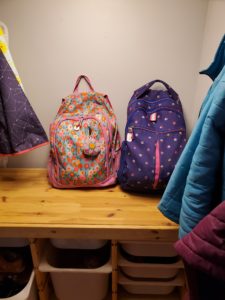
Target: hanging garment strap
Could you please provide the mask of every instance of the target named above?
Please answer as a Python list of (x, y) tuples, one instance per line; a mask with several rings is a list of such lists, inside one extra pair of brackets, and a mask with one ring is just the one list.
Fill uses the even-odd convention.
[(135, 95), (137, 99), (138, 98), (142, 96), (141, 95), (151, 88), (155, 83), (160, 83), (165, 86), (168, 91), (171, 95), (173, 99), (178, 99), (178, 94), (165, 82), (161, 80), (157, 79), (155, 80), (150, 82), (146, 84), (140, 88), (135, 91)]
[(8, 38), (9, 40), (8, 34), (9, 36), (7, 27), (4, 23), (0, 22), (0, 50), (2, 50), (3, 54), (11, 68), (19, 84), (23, 90), (24, 92), (24, 88), (21, 81), (19, 74), (13, 61), (13, 59), (9, 50), (8, 43)]
[(8, 29), (6, 25), (2, 22), (0, 20), (0, 35), (4, 35), (5, 39), (7, 44), (9, 44), (9, 38)]
[(88, 85), (91, 91), (94, 92), (94, 88), (92, 86), (90, 81), (88, 77), (84, 75), (80, 75), (77, 80), (74, 88), (73, 93), (77, 95), (79, 93), (78, 88), (81, 80), (84, 79)]

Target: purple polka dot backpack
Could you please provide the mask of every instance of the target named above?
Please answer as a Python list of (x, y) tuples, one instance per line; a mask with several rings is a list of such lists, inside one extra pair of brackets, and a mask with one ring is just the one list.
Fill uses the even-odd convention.
[[(138, 89), (134, 93), (129, 102), (127, 112), (127, 122), (125, 130), (125, 139), (122, 144), (120, 164), (118, 175), (118, 179), (122, 188), (129, 191), (147, 192), (164, 190), (174, 169), (176, 163), (186, 143), (186, 129), (181, 102), (178, 95), (168, 84), (161, 80), (154, 80)], [(164, 90), (151, 88), (156, 83), (161, 83), (165, 88)]]

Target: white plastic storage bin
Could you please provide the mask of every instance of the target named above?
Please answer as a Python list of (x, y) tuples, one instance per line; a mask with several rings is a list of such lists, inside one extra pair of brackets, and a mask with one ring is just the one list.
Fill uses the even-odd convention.
[(56, 296), (59, 300), (72, 300), (76, 299), (83, 300), (103, 300), (107, 294), (108, 290), (109, 282), (109, 276), (112, 271), (111, 261), (109, 261), (104, 265), (98, 268), (92, 269), (86, 269), (64, 268), (57, 268), (52, 265), (57, 265), (57, 262), (53, 262), (56, 258), (54, 249), (50, 244), (45, 250), (39, 268), (40, 272), (49, 272), (51, 277), (55, 292)]
[(29, 243), (28, 239), (22, 238), (0, 238), (0, 247), (24, 247), (28, 245), (29, 245)]
[(123, 274), (119, 273), (118, 283), (129, 293), (133, 294), (146, 295), (167, 295), (171, 293), (175, 288), (177, 286), (183, 286), (184, 282), (183, 277), (182, 279), (181, 273), (177, 275), (174, 279), (166, 281), (146, 280), (137, 280), (131, 279), (127, 277)]
[(17, 294), (11, 297), (4, 298), (0, 298), (2, 300), (38, 300), (36, 285), (35, 281), (34, 270), (31, 274), (30, 278), (27, 284), (22, 291), (21, 291)]
[(177, 256), (177, 254), (173, 246), (173, 244), (169, 243), (158, 242), (140, 241), (121, 241), (120, 244), (121, 245), (123, 250), (129, 254), (131, 255), (138, 256), (146, 256), (165, 257), (172, 257)]
[(170, 279), (174, 277), (178, 274), (180, 268), (184, 267), (183, 266), (182, 262), (180, 260), (174, 263), (169, 264), (165, 264), (143, 263), (139, 263), (131, 262), (127, 260), (120, 254), (119, 255), (118, 264), (125, 275), (135, 278), (145, 278), (166, 279)]
[(97, 249), (103, 247), (107, 242), (107, 240), (86, 239), (85, 239), (50, 239), (52, 245), (57, 248), (64, 249)]

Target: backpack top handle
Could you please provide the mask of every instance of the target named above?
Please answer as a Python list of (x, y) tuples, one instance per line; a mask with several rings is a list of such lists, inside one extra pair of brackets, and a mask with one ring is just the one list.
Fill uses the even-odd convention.
[(167, 83), (162, 80), (158, 79), (157, 79), (155, 80), (154, 80), (146, 84), (140, 88), (135, 91), (135, 95), (138, 99), (140, 97), (156, 83), (158, 82), (165, 86), (169, 93), (172, 97), (174, 99), (179, 99), (178, 95)]
[(92, 86), (90, 81), (88, 77), (84, 75), (80, 75), (77, 79), (73, 92), (73, 93), (77, 95), (79, 93), (78, 88), (81, 80), (84, 79), (88, 85), (91, 91), (94, 92), (94, 88)]

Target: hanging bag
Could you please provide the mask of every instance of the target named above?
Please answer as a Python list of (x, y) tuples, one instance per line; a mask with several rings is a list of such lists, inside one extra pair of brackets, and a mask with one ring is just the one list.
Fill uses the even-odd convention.
[[(172, 173), (176, 163), (186, 143), (186, 128), (181, 103), (177, 94), (168, 84), (161, 80), (154, 80), (135, 91), (128, 105), (127, 116), (127, 122), (125, 130), (125, 140), (122, 145), (121, 160), (118, 175), (119, 182), (124, 190), (138, 191), (141, 192), (164, 189)], [(167, 90), (158, 90), (150, 88), (156, 83), (161, 83)]]
[[(50, 157), (48, 167), (49, 180), (54, 187), (59, 188), (98, 187), (108, 186), (116, 182), (118, 166), (120, 157), (120, 137), (115, 115), (107, 95), (95, 92), (87, 76), (82, 75), (78, 77), (72, 96), (70, 95), (62, 100), (61, 106), (54, 121), (50, 126)], [(89, 87), (90, 91), (79, 93), (78, 89), (81, 79), (85, 80)]]

